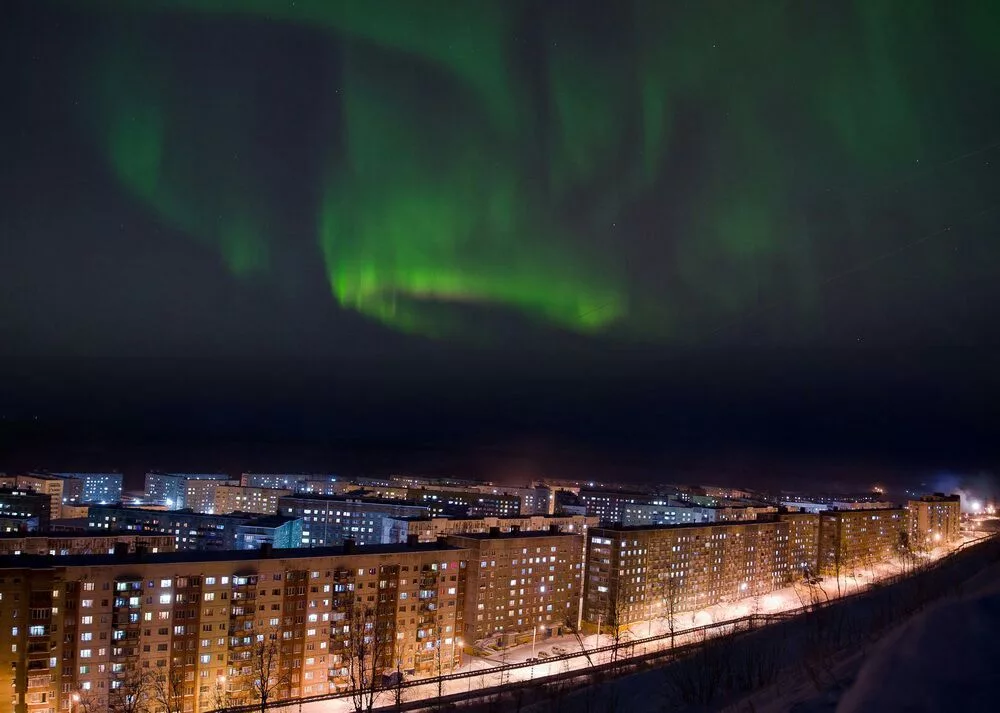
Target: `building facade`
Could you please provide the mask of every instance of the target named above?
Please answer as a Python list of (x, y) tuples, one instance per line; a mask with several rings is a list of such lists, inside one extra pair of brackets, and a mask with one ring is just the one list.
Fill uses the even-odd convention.
[(789, 560), (790, 522), (775, 519), (768, 521), (742, 522), (634, 528), (620, 526), (591, 528), (588, 533), (582, 619), (591, 626), (621, 627), (635, 621), (672, 616), (683, 611), (693, 611), (725, 601), (764, 594), (787, 584), (796, 576)]
[(279, 549), (283, 548), (290, 549), (301, 547), (303, 527), (303, 520), (299, 518), (288, 517), (280, 515), (269, 515), (236, 526), (236, 544), (238, 549), (249, 550), (261, 549), (264, 545)]
[(46, 495), (50, 498), (49, 518), (59, 520), (62, 516), (62, 504), (75, 504), (81, 502), (83, 495), (83, 481), (73, 478), (64, 478), (45, 473), (32, 473), (4, 477), (3, 482), (4, 486), (13, 489), (33, 492)]
[(449, 518), (445, 517), (395, 518), (385, 518), (383, 522), (383, 533), (382, 542), (386, 544), (408, 542), (410, 537), (416, 537), (419, 542), (433, 542), (441, 536), (482, 533), (490, 532), (494, 527), (501, 533), (508, 533), (516, 529), (522, 532), (550, 531), (554, 525), (562, 533), (585, 535), (588, 528), (598, 525), (597, 518), (578, 515), (569, 516), (555, 515), (533, 515), (508, 518), (487, 517), (483, 518)]
[(501, 533), (495, 528), (492, 532), (448, 536), (447, 543), (469, 551), (465, 604), (466, 639), (469, 643), (495, 637), (503, 644), (510, 644), (521, 638), (535, 638), (561, 632), (566, 626), (575, 627), (578, 619), (582, 571), (583, 536), (575, 534), (562, 534), (554, 526), (551, 532), (519, 532)]
[[(53, 473), (57, 477), (81, 481), (81, 488), (80, 503), (116, 503), (122, 501), (122, 473)], [(66, 500), (67, 503), (76, 502), (72, 500)]]
[(340, 545), (347, 539), (352, 539), (359, 545), (382, 544), (386, 518), (426, 517), (428, 513), (428, 508), (404, 502), (393, 502), (300, 494), (281, 497), (278, 502), (278, 512), (282, 515), (303, 519), (302, 547), (316, 547)]
[[(99, 505), (90, 507), (87, 522), (88, 529), (101, 532), (152, 533), (170, 535), (175, 538), (175, 546), (178, 551), (195, 550), (215, 551), (243, 549), (246, 543), (257, 541), (266, 542), (269, 530), (272, 538), (271, 543), (275, 548), (284, 546), (291, 533), (299, 532), (297, 525), (282, 526), (271, 516), (262, 517), (251, 513), (236, 513), (224, 515), (196, 513), (189, 510), (173, 510), (169, 511)], [(244, 526), (252, 526), (246, 530), (240, 530)]]
[(941, 492), (908, 501), (907, 506), (909, 529), (909, 546), (918, 551), (928, 551), (944, 544), (952, 543), (960, 537), (961, 515), (961, 503), (959, 494), (945, 495)]
[(14, 522), (23, 523), (27, 526), (40, 530), (47, 530), (52, 519), (53, 498), (50, 494), (37, 492), (30, 490), (0, 488), (0, 518)]
[(123, 545), (131, 552), (135, 552), (137, 547), (150, 553), (171, 552), (175, 550), (174, 536), (168, 535), (150, 534), (146, 535), (117, 533), (81, 532), (56, 534), (11, 534), (0, 536), (0, 556), (29, 555), (44, 555), (55, 556), (101, 554), (112, 554)]
[(234, 512), (245, 512), (263, 514), (277, 514), (279, 499), (291, 494), (292, 490), (220, 484), (215, 489), (215, 496), (214, 513), (219, 514), (226, 514)]
[(521, 514), (521, 500), (520, 496), (503, 493), (484, 492), (471, 488), (465, 490), (429, 488), (408, 488), (407, 499), (415, 504), (428, 508), (431, 516), (472, 517), (512, 517)]
[(906, 510), (899, 508), (876, 508), (872, 509), (830, 510), (820, 512), (818, 566), (819, 574), (835, 576), (848, 574), (899, 553), (907, 534)]
[(171, 509), (182, 509), (186, 507), (187, 483), (192, 480), (204, 480), (225, 481), (229, 480), (229, 475), (217, 473), (168, 473), (152, 472), (146, 474), (144, 494), (146, 503), (152, 505), (161, 505)]
[[(351, 671), (363, 665), (380, 677), (383, 670), (399, 670), (421, 675), (450, 671), (459, 654), (464, 613), (461, 585), (468, 554), (463, 550), (435, 545), (373, 549), (362, 553), (342, 550), (290, 550), (280, 557), (253, 553), (179, 553), (139, 556), (73, 556), (57, 559), (25, 556), (0, 561), (0, 627), (5, 632), (0, 653), (0, 709), (17, 713), (106, 709), (123, 692), (148, 699), (154, 710), (199, 711), (255, 704), (254, 683), (263, 673), (274, 683), (271, 702), (351, 688)], [(360, 662), (357, 653), (363, 636), (367, 653)]]

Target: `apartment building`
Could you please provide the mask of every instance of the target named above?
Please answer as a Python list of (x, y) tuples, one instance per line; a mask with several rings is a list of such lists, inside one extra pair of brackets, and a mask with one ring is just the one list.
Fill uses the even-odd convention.
[(179, 509), (188, 509), (198, 513), (215, 514), (216, 510), (216, 489), (221, 485), (236, 485), (239, 481), (227, 480), (203, 479), (186, 479), (185, 484), (185, 490), (184, 507)]
[(383, 544), (384, 520), (390, 518), (427, 517), (428, 508), (410, 503), (342, 497), (335, 497), (299, 494), (280, 497), (278, 503), (278, 513), (303, 519), (302, 546), (309, 547), (341, 545), (346, 539), (354, 539), (358, 545)]
[(288, 489), (280, 489), (257, 487), (246, 487), (237, 485), (219, 484), (215, 489), (214, 513), (219, 514), (226, 514), (236, 512), (266, 514), (277, 514), (279, 499), (293, 492)]
[(757, 520), (758, 516), (774, 514), (778, 512), (778, 507), (767, 505), (719, 505), (697, 508), (702, 514), (702, 522), (736, 522)]
[(128, 552), (135, 552), (137, 549), (152, 553), (175, 551), (175, 541), (173, 536), (153, 534), (145, 535), (117, 533), (85, 532), (74, 533), (44, 534), (8, 534), (0, 535), (0, 556), (25, 555), (43, 555), (56, 556), (98, 554), (112, 554), (124, 546)]
[(521, 514), (521, 498), (517, 495), (489, 492), (482, 492), (474, 488), (463, 489), (409, 488), (407, 492), (407, 499), (418, 505), (427, 506), (432, 516), (473, 517), (512, 517)]
[(0, 488), (0, 518), (8, 522), (10, 527), (44, 530), (48, 529), (52, 518), (53, 499), (52, 495), (28, 490)]
[(907, 504), (909, 543), (911, 547), (918, 551), (927, 551), (956, 540), (960, 537), (961, 515), (961, 507), (960, 496), (956, 494), (950, 495), (936, 493), (909, 500)]
[(490, 517), (478, 518), (419, 517), (415, 518), (384, 518), (382, 543), (400, 543), (409, 541), (409, 538), (415, 536), (419, 542), (432, 542), (441, 536), (482, 533), (489, 532), (495, 527), (503, 534), (518, 528), (520, 532), (550, 531), (554, 525), (563, 533), (585, 535), (589, 527), (597, 526), (598, 522), (597, 518), (580, 515), (532, 515), (507, 518)]
[(87, 529), (108, 532), (149, 533), (167, 534), (174, 536), (177, 550), (225, 550), (259, 546), (261, 542), (271, 542), (275, 548), (281, 547), (299, 531), (297, 525), (275, 521), (274, 516), (261, 516), (249, 513), (235, 513), (223, 515), (196, 513), (189, 510), (174, 510), (168, 511), (118, 506), (98, 506), (90, 507), (87, 520)]
[(820, 512), (818, 566), (819, 573), (834, 576), (845, 574), (883, 560), (899, 552), (907, 536), (906, 510), (901, 508), (875, 508), (871, 509), (829, 510)]
[(81, 502), (83, 495), (83, 481), (73, 478), (64, 478), (49, 474), (37, 473), (4, 476), (0, 481), (0, 485), (6, 489), (22, 491), (30, 491), (48, 496), (50, 501), (49, 519), (58, 519), (62, 517), (62, 507), (64, 503), (72, 504)]
[(768, 515), (762, 517), (775, 518), (788, 524), (788, 561), (789, 567), (794, 577), (807, 577), (817, 574), (818, 564), (819, 532), (819, 514), (800, 512), (789, 513), (784, 512), (776, 515)]
[(553, 514), (555, 506), (555, 500), (554, 493), (548, 488), (544, 486), (536, 486), (524, 487), (484, 484), (470, 487), (473, 490), (493, 495), (498, 494), (512, 495), (518, 497), (520, 502), (520, 515), (538, 515)]
[(84, 503), (116, 503), (121, 501), (123, 477), (121, 473), (75, 473), (61, 472), (51, 474), (59, 478), (75, 480), (81, 482), (79, 500), (68, 499), (63, 501), (67, 503), (77, 502)]
[(225, 481), (229, 480), (229, 475), (218, 473), (169, 473), (151, 472), (146, 474), (144, 495), (146, 503), (153, 505), (161, 505), (171, 509), (182, 509), (186, 507), (187, 486), (189, 481), (196, 480), (206, 480)]
[(422, 675), (450, 671), (456, 661), (464, 614), (461, 587), (468, 552), (437, 544), (369, 549), (363, 552), (347, 548), (251, 553), (178, 553), (138, 556), (70, 556), (57, 560), (27, 556), (0, 561), (0, 631), (4, 632), (0, 655), (0, 709), (23, 713), (62, 711), (82, 702), (88, 710), (103, 710), (121, 687), (163, 709), (162, 697), (169, 696), (174, 711), (196, 711), (256, 703), (252, 683), (262, 664), (275, 685), (271, 701), (328, 693), (349, 686), (355, 639), (365, 635), (370, 653), (363, 664), (378, 675), (388, 668)]
[(447, 543), (469, 551), (465, 604), (465, 620), (466, 640), (470, 643), (496, 636), (502, 645), (559, 633), (568, 625), (576, 627), (581, 593), (583, 538), (580, 534), (560, 533), (554, 525), (550, 531), (501, 533), (496, 527), (489, 532), (448, 536)]
[(724, 601), (764, 594), (787, 584), (794, 576), (789, 560), (790, 524), (787, 520), (762, 521), (631, 528), (622, 526), (590, 528), (587, 540), (587, 570), (584, 585), (583, 618), (589, 625), (623, 626), (631, 622), (665, 616), (673, 612), (697, 610)]

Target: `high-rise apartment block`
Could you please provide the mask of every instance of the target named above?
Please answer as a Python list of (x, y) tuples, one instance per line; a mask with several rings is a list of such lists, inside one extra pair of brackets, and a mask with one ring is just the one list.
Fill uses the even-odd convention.
[(53, 497), (46, 493), (41, 493), (30, 490), (0, 488), (0, 518), (12, 525), (18, 525), (17, 529), (38, 530), (48, 530), (52, 518)]
[(579, 515), (532, 515), (506, 518), (491, 517), (475, 518), (420, 517), (400, 518), (384, 518), (382, 543), (401, 543), (409, 541), (409, 537), (416, 536), (419, 542), (433, 542), (441, 536), (482, 533), (489, 532), (495, 528), (501, 533), (508, 533), (515, 530), (522, 532), (550, 531), (554, 526), (562, 533), (585, 535), (588, 528), (598, 525), (598, 518)]
[[(107, 504), (120, 502), (122, 497), (122, 487), (123, 477), (121, 473), (55, 473), (51, 475), (61, 478), (80, 481), (82, 483), (79, 503), (96, 503)], [(69, 503), (78, 502), (74, 500), (67, 500), (63, 502)]]
[(927, 551), (956, 540), (960, 537), (961, 515), (961, 502), (959, 494), (946, 495), (941, 492), (908, 501), (907, 505), (909, 528), (909, 545), (917, 551)]
[(790, 522), (776, 519), (766, 521), (632, 528), (622, 526), (591, 528), (588, 535), (586, 559), (587, 567), (582, 619), (593, 625), (602, 622), (609, 626), (623, 626), (631, 622), (665, 616), (671, 612), (692, 611), (727, 600), (767, 593), (790, 582), (796, 574), (789, 558)]
[(561, 632), (566, 626), (575, 627), (577, 623), (582, 571), (582, 535), (560, 533), (554, 526), (552, 531), (524, 533), (515, 531), (505, 534), (494, 528), (491, 532), (449, 536), (448, 543), (469, 551), (465, 604), (466, 640), (470, 643), (495, 636), (507, 643), (512, 643), (520, 637), (529, 638)]
[(382, 544), (386, 518), (426, 517), (429, 509), (411, 503), (310, 495), (286, 495), (278, 499), (278, 512), (283, 515), (303, 519), (302, 546), (308, 547), (340, 545), (347, 539), (354, 539), (358, 545)]
[(818, 573), (836, 576), (849, 573), (853, 569), (865, 567), (898, 553), (906, 538), (906, 510), (899, 508), (874, 508), (876, 509), (831, 510), (820, 512)]
[(462, 490), (456, 489), (421, 488), (408, 488), (407, 498), (414, 503), (428, 508), (432, 516), (475, 517), (495, 516), (500, 517), (511, 517), (521, 514), (521, 498), (517, 495), (496, 492), (481, 492), (475, 489)]
[(301, 534), (301, 524), (289, 524), (284, 520), (296, 520), (292, 517), (277, 521), (275, 516), (262, 516), (248, 513), (223, 515), (196, 513), (189, 510), (175, 510), (167, 511), (119, 506), (92, 506), (89, 511), (87, 522), (88, 529), (106, 532), (155, 533), (174, 535), (177, 550), (205, 550), (216, 551), (258, 546), (262, 543), (269, 543), (276, 547), (298, 546), (288, 538)]
[(215, 496), (214, 513), (219, 514), (226, 514), (236, 512), (240, 512), (264, 514), (276, 514), (278, 510), (279, 498), (291, 494), (292, 490), (220, 484), (215, 489)]
[(142, 555), (5, 558), (0, 564), (0, 628), (4, 633), (0, 656), (0, 709), (17, 713), (48, 713), (66, 710), (108, 710), (110, 700), (124, 692), (150, 700), (154, 710), (169, 708), (160, 700), (169, 695), (171, 711), (201, 711), (259, 703), (253, 684), (263, 675), (274, 682), (271, 701), (322, 694), (350, 688), (359, 649), (367, 651), (363, 664), (378, 680), (386, 669), (422, 675), (450, 671), (459, 654), (464, 612), (462, 590), (468, 551), (436, 544), (354, 550), (341, 549), (211, 553), (199, 552)]
[(170, 509), (182, 509), (186, 507), (187, 487), (188, 481), (195, 480), (204, 480), (225, 481), (229, 480), (229, 475), (217, 473), (168, 473), (152, 472), (145, 475), (145, 497), (147, 504), (156, 505), (162, 505)]

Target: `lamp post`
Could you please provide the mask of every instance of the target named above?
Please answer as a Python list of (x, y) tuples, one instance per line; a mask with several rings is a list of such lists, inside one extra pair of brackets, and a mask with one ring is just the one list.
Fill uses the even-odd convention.
[(78, 703), (80, 699), (79, 693), (74, 693), (70, 696), (69, 709), (69, 713), (72, 713), (74, 703)]
[(596, 647), (599, 648), (600, 646), (600, 633), (601, 627), (602, 613), (599, 613), (598, 616), (596, 640)]

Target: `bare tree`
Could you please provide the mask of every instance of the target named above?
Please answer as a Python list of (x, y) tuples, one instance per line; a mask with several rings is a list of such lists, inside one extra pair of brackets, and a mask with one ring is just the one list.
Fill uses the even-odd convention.
[[(128, 668), (126, 670), (112, 674), (111, 687), (108, 693), (106, 710), (110, 713), (145, 713), (149, 708), (148, 704), (156, 682), (156, 676), (150, 669)], [(87, 713), (91, 713), (88, 709), (82, 708)]]
[(610, 659), (612, 664), (618, 660), (619, 652), (629, 620), (628, 603), (620, 578), (610, 583), (607, 601), (606, 620), (613, 647)]
[(359, 713), (372, 711), (383, 688), (383, 671), (391, 666), (391, 657), (394, 645), (393, 622), (374, 605), (355, 599), (351, 605), (348, 613), (349, 629), (346, 644), (346, 656), (351, 688), (351, 699), (355, 709)]
[(82, 689), (73, 693), (73, 710), (79, 713), (103, 713), (107, 710), (112, 710), (109, 705), (109, 701), (102, 696), (97, 691)]
[(282, 666), (280, 637), (282, 633), (277, 629), (272, 629), (264, 633), (255, 632), (254, 642), (250, 650), (250, 673), (251, 693), (260, 713), (265, 713), (270, 703), (279, 697), (281, 690), (290, 686), (290, 672)]
[(158, 713), (184, 713), (184, 700), (185, 686), (183, 670), (178, 669), (159, 671), (152, 675), (150, 686), (150, 697), (154, 703)]

